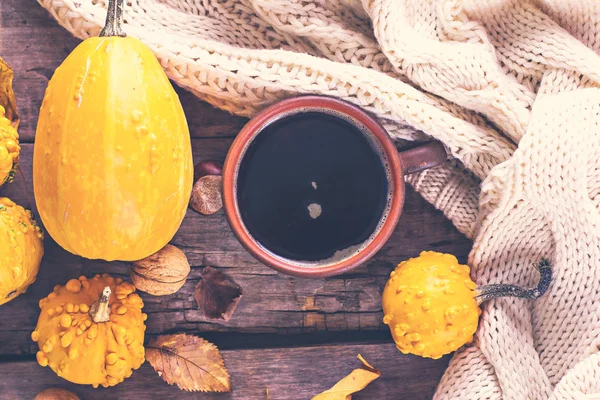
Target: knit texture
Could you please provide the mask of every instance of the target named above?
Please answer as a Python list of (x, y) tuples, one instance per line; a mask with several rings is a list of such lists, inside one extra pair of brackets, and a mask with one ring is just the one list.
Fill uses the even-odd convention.
[[(444, 142), (453, 158), (443, 166), (408, 177), (407, 181), (475, 243), (468, 261), (477, 284), (500, 283), (534, 285), (538, 273), (530, 266), (544, 257), (552, 262), (555, 277), (548, 294), (535, 302), (519, 299), (501, 299), (486, 303), (474, 344), (457, 351), (435, 395), (439, 399), (569, 399), (600, 398), (600, 316), (598, 283), (600, 279), (600, 129), (600, 3), (595, 0), (286, 0), (125, 0), (125, 32), (142, 40), (154, 51), (170, 78), (211, 104), (239, 115), (250, 116), (275, 101), (298, 94), (314, 93), (335, 96), (359, 105), (376, 115), (394, 139), (401, 143), (436, 138)], [(80, 38), (98, 35), (106, 16), (106, 0), (38, 0), (64, 27)]]

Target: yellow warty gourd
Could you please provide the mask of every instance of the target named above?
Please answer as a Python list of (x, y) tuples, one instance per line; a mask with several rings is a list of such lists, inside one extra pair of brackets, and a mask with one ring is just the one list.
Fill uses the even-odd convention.
[(470, 278), (468, 266), (459, 264), (456, 256), (429, 251), (421, 253), (419, 257), (401, 262), (391, 274), (383, 292), (382, 301), (384, 315), (383, 322), (389, 326), (393, 338), (400, 352), (437, 359), (472, 341), (478, 325), (478, 321), (481, 311), (479, 305), (483, 302), (496, 297), (509, 296), (534, 299), (544, 294), (548, 288), (551, 280), (551, 270), (546, 260), (539, 264), (540, 280), (536, 288), (527, 289), (512, 285), (494, 284), (478, 287)]
[(5, 108), (0, 105), (0, 186), (3, 184), (12, 180), (15, 174), (18, 164), (20, 153), (19, 139), (17, 131), (11, 124), (9, 120), (5, 115)]
[(99, 36), (86, 39), (69, 55), (50, 80), (41, 108), (34, 149), (33, 172), (34, 193), (41, 219), (47, 231), (58, 244), (74, 254), (93, 259), (134, 261), (144, 258), (158, 251), (171, 240), (183, 220), (192, 189), (193, 167), (188, 126), (178, 97), (154, 54), (137, 39), (125, 36), (120, 27), (122, 0), (111, 0), (106, 27)]
[(43, 254), (43, 234), (33, 219), (31, 212), (16, 204), (8, 198), (0, 198), (0, 306), (26, 291), (30, 284), (35, 281)]
[(132, 375), (133, 370), (138, 369), (144, 361), (145, 351), (143, 347), (146, 315), (142, 311), (143, 301), (135, 291), (134, 285), (119, 278), (115, 279), (106, 274), (89, 279), (83, 276), (78, 279), (72, 279), (63, 286), (56, 286), (51, 294), (39, 301), (41, 310), (37, 325), (30, 338), (39, 344), (39, 350), (36, 356), (38, 363), (43, 367), (48, 366), (59, 376), (73, 383), (107, 387), (115, 385)]

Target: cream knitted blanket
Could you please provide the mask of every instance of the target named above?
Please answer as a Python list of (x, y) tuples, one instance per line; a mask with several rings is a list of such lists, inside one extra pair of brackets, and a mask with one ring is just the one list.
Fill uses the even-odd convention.
[[(170, 78), (216, 106), (246, 117), (282, 98), (301, 93), (320, 93), (344, 98), (373, 112), (397, 141), (422, 140), (430, 136), (442, 140), (454, 158), (448, 165), (407, 178), (410, 184), (475, 242), (469, 261), (474, 277), (479, 284), (494, 282), (533, 284), (536, 274), (529, 265), (545, 257), (553, 262), (555, 279), (548, 294), (534, 303), (518, 299), (497, 300), (486, 305), (475, 344), (457, 351), (436, 393), (438, 399), (543, 399), (600, 398), (600, 304), (600, 212), (600, 130), (600, 1), (592, 0), (348, 0), (128, 0), (125, 10), (126, 32), (143, 40), (157, 55)], [(105, 18), (107, 0), (38, 0), (63, 26), (80, 38), (97, 35)]]

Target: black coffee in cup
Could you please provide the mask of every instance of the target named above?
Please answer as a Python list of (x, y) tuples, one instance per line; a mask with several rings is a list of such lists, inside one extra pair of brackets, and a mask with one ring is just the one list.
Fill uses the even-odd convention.
[(283, 117), (263, 128), (253, 139), (242, 158), (239, 168), (236, 191), (238, 206), (244, 225), (255, 240), (272, 253), (291, 260), (306, 261), (318, 261), (335, 257), (340, 253), (357, 250), (373, 235), (384, 220), (390, 197), (388, 184), (390, 173), (384, 162), (383, 151), (369, 135), (365, 129), (343, 117), (333, 114), (313, 111), (297, 113)]

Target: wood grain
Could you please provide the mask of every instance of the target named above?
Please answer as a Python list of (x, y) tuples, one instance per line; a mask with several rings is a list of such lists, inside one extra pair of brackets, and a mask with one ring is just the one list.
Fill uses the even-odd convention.
[[(14, 88), (17, 99), (21, 120), (19, 132), (21, 143), (33, 142), (39, 110), (47, 84), (54, 71), (81, 41), (58, 25), (35, 0), (2, 0), (0, 8), (0, 56), (15, 70)], [(196, 98), (193, 94), (175, 86), (176, 90), (180, 97), (187, 117), (191, 137), (234, 137), (247, 120), (216, 109)]]
[[(204, 216), (189, 210), (179, 231), (172, 242), (185, 252), (193, 268), (185, 285), (174, 295), (159, 297), (144, 295), (145, 311), (149, 313), (148, 332), (154, 334), (165, 332), (226, 331), (254, 333), (258, 332), (292, 334), (326, 331), (372, 331), (387, 329), (382, 323), (380, 295), (390, 272), (399, 261), (416, 255), (424, 249), (455, 253), (463, 262), (470, 248), (470, 243), (440, 213), (409, 189), (404, 213), (398, 226), (391, 238), (374, 259), (350, 273), (327, 279), (301, 279), (279, 274), (259, 263), (243, 249), (231, 231), (222, 211), (212, 216)], [(27, 293), (0, 308), (0, 318), (6, 317), (0, 327), (0, 354), (34, 354), (37, 350), (27, 337), (36, 324), (38, 312), (37, 301), (48, 294), (56, 284), (63, 284), (72, 277), (107, 272), (115, 275), (128, 276), (128, 263), (109, 263), (84, 259), (70, 254), (59, 247), (46, 234), (45, 247), (46, 251), (37, 281), (32, 285)], [(230, 321), (207, 321), (198, 309), (193, 296), (201, 271), (206, 264), (223, 269), (244, 289), (244, 297)], [(20, 204), (28, 206), (33, 197), (31, 164), (33, 144), (23, 144), (22, 149), (21, 174), (13, 184), (0, 188), (0, 195), (9, 197)], [(194, 139), (193, 144), (194, 159), (223, 158), (232, 139)]]
[[(408, 187), (403, 216), (391, 239), (372, 261), (350, 273), (328, 279), (306, 280), (278, 274), (254, 260), (241, 246), (230, 231), (222, 211), (208, 218), (190, 210), (172, 243), (184, 250), (193, 267), (188, 281), (177, 294), (160, 298), (142, 294), (148, 314), (148, 336), (177, 332), (202, 333), (224, 348), (238, 348), (222, 352), (231, 374), (234, 392), (222, 395), (187, 394), (166, 385), (147, 364), (126, 382), (109, 390), (97, 390), (68, 384), (46, 368), (41, 368), (33, 360), (38, 346), (29, 339), (38, 317), (38, 300), (49, 293), (56, 284), (63, 284), (72, 277), (106, 272), (125, 277), (129, 266), (125, 263), (110, 263), (82, 259), (63, 250), (47, 235), (45, 241), (46, 252), (38, 278), (28, 292), (0, 308), (0, 358), (22, 360), (17, 362), (0, 362), (0, 399), (29, 399), (43, 389), (54, 386), (70, 389), (85, 399), (165, 398), (182, 399), (265, 399), (268, 386), (271, 399), (306, 399), (330, 387), (359, 364), (355, 357), (358, 351), (383, 372), (382, 377), (353, 399), (430, 398), (448, 360), (426, 360), (400, 355), (381, 322), (380, 294), (389, 273), (398, 262), (427, 249), (454, 253), (464, 262), (471, 245), (439, 212)], [(14, 85), (21, 117), (20, 133), (22, 146), (21, 171), (15, 182), (0, 189), (0, 196), (8, 196), (24, 206), (33, 207), (31, 164), (37, 117), (46, 86), (55, 69), (80, 42), (57, 24), (35, 0), (0, 0), (0, 54), (15, 70)], [(195, 162), (205, 159), (224, 159), (232, 139), (247, 120), (213, 108), (182, 89), (177, 88), (189, 123)], [(224, 271), (243, 287), (244, 297), (230, 321), (206, 321), (197, 309), (192, 294), (202, 270), (208, 264)], [(281, 348), (272, 347), (305, 345), (332, 341), (333, 346)]]
[(370, 364), (382, 371), (382, 376), (364, 390), (353, 396), (353, 400), (394, 399), (409, 399), (414, 400), (431, 398), (437, 384), (448, 361), (447, 357), (437, 361), (401, 355), (393, 344), (379, 345), (339, 345), (286, 349), (237, 350), (221, 351), (232, 380), (232, 392), (220, 394), (186, 393), (164, 383), (147, 363), (122, 383), (109, 389), (94, 389), (86, 386), (70, 384), (58, 377), (48, 368), (43, 368), (33, 361), (0, 364), (0, 398), (7, 400), (31, 399), (39, 392), (50, 387), (59, 387), (72, 391), (85, 400), (126, 399), (144, 400), (149, 399), (197, 400), (212, 399), (267, 400), (267, 387), (271, 400), (294, 399), (309, 399), (316, 394), (329, 388), (353, 369), (360, 367), (361, 363), (355, 358), (360, 352)]

